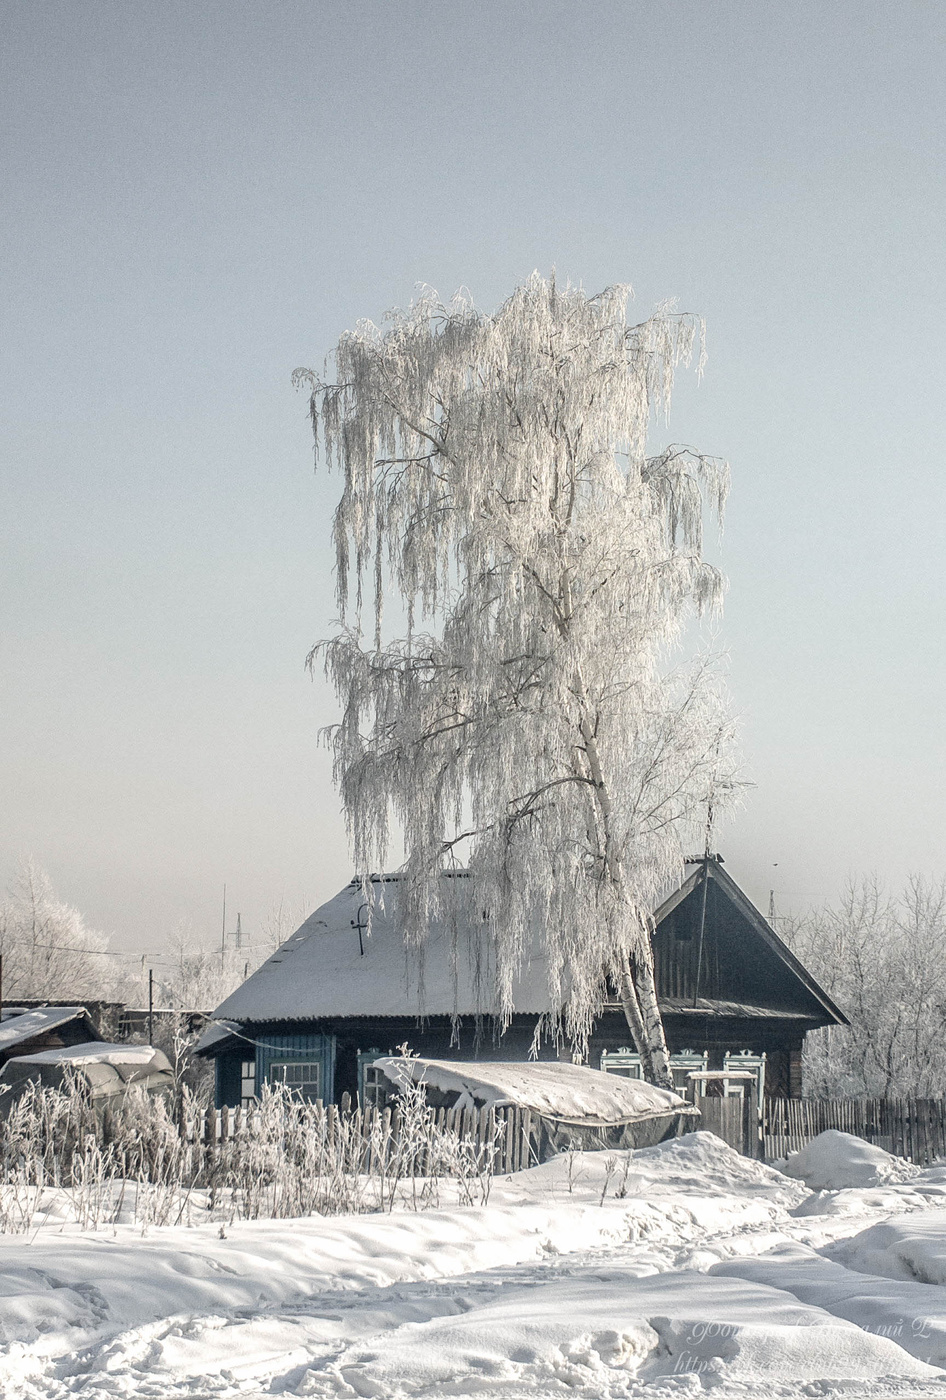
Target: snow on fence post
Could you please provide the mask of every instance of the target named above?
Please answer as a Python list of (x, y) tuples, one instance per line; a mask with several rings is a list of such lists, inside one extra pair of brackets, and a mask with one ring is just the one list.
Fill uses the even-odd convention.
[(493, 1170), (497, 1172), (502, 1172), (504, 1164), (504, 1156), (507, 1138), (508, 1126), (505, 1113), (497, 1109), (494, 1115), (492, 1152)]

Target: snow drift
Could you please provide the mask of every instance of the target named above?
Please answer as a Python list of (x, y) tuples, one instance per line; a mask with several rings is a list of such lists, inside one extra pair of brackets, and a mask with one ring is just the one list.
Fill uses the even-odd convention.
[(835, 1190), (857, 1187), (876, 1187), (908, 1180), (918, 1174), (919, 1168), (862, 1139), (837, 1130), (827, 1130), (815, 1138), (802, 1150), (789, 1156), (782, 1169), (788, 1175), (801, 1179), (813, 1190)]

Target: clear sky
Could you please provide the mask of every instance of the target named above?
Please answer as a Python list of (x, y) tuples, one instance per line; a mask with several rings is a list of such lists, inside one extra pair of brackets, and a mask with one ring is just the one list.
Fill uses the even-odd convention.
[(313, 474), (305, 400), (289, 386), (296, 365), (319, 365), (344, 328), (409, 300), (421, 281), (448, 295), (463, 284), (489, 309), (536, 267), (596, 290), (616, 280), (633, 283), (638, 317), (668, 295), (707, 317), (710, 357), (703, 383), (681, 382), (669, 434), (731, 459), (734, 483), (721, 560), (731, 582), (723, 630), (753, 792), (720, 840), (731, 870), (761, 902), (774, 885), (781, 910), (832, 897), (850, 873), (946, 873), (944, 790), (944, 213), (946, 6), (914, 0), (745, 0), (254, 0), (8, 0), (3, 7), (2, 421), (2, 739), (0, 743), (0, 872), (27, 850), (48, 867), (61, 894), (127, 948), (153, 948), (183, 917), (200, 937), (217, 937), (222, 883), (252, 936), (275, 899), (317, 904), (351, 876), (347, 846), (318, 729), (334, 717), (333, 698), (303, 672), (309, 645), (330, 632), (334, 610), (328, 525), (339, 481)]

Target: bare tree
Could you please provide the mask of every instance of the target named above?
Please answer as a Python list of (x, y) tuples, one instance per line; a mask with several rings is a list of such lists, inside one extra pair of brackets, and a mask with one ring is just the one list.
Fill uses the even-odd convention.
[(166, 943), (167, 951), (161, 964), (153, 969), (162, 1006), (186, 1011), (210, 1011), (226, 998), (260, 962), (258, 947), (238, 947), (228, 942), (226, 946), (202, 944), (188, 921), (182, 920)]
[[(668, 410), (675, 366), (689, 361), (702, 325), (666, 306), (641, 325), (627, 327), (625, 287), (592, 297), (534, 275), (494, 315), (481, 314), (462, 296), (446, 307), (431, 294), (381, 329), (366, 323), (342, 338), (335, 353), (336, 384), (299, 370), (295, 381), (309, 385), (316, 443), (345, 475), (335, 525), (342, 632), (320, 650), (342, 702), (343, 720), (332, 732), (336, 772), (360, 870), (384, 867), (392, 818), (401, 828), (407, 856), (402, 904), (407, 943), (420, 946), (450, 883), (436, 877), (445, 861), (466, 858), (497, 958), (497, 1005), (504, 1020), (511, 1014), (515, 973), (537, 945), (547, 954), (552, 1022), (580, 1046), (600, 1009), (609, 976), (618, 988), (648, 1079), (670, 1087), (671, 1077), (653, 977), (650, 910), (681, 867), (681, 845), (713, 797), (718, 807), (732, 785), (731, 734), (717, 674), (706, 656), (673, 673), (666, 658), (688, 616), (720, 602), (721, 576), (701, 557), (704, 492), (720, 515), (729, 481), (725, 465), (682, 446), (646, 454), (651, 412)], [(403, 638), (385, 641), (381, 603), (387, 591), (403, 616)], [(365, 591), (372, 593), (368, 639), (361, 632)]]
[(274, 899), (268, 915), (264, 918), (261, 928), (261, 945), (271, 952), (279, 948), (303, 922), (310, 911), (304, 894), (294, 907), (283, 894), (278, 899)]

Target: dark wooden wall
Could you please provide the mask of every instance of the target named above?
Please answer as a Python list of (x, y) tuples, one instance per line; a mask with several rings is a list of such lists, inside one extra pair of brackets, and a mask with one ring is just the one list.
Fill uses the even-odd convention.
[(823, 1010), (796, 976), (713, 880), (706, 885), (706, 912), (703, 920), (703, 884), (699, 884), (658, 926), (653, 940), (658, 997), (693, 999), (697, 996), (813, 1015)]
[[(454, 1030), (448, 1017), (430, 1018), (422, 1027), (409, 1018), (365, 1018), (291, 1023), (300, 1032), (335, 1036), (334, 1098), (339, 1102), (343, 1093), (356, 1094), (358, 1085), (358, 1052), (374, 1051), (395, 1054), (405, 1042), (413, 1052), (427, 1058), (454, 1060), (528, 1060), (533, 1040), (536, 1018), (521, 1016), (500, 1037), (492, 1025), (463, 1020)], [(805, 1028), (802, 1022), (711, 1016), (668, 1015), (664, 1018), (670, 1052), (708, 1051), (710, 1068), (722, 1068), (724, 1054), (746, 1050), (767, 1056), (766, 1092), (780, 1098), (801, 1094), (801, 1049)], [(588, 1063), (598, 1068), (602, 1052), (633, 1046), (623, 1011), (609, 1008), (600, 1018), (590, 1042)], [(245, 1052), (240, 1049), (219, 1056), (218, 1083), (221, 1103), (239, 1103), (239, 1063)], [(570, 1051), (545, 1039), (540, 1048), (540, 1060), (570, 1059)], [(247, 1034), (260, 1040), (286, 1030), (289, 1022), (247, 1027)]]

